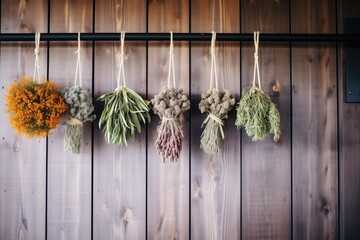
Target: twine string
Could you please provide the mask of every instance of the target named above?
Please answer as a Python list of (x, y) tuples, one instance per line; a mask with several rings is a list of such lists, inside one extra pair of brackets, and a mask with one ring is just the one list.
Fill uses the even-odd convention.
[(173, 85), (174, 89), (176, 87), (175, 72), (174, 62), (173, 45), (173, 33), (174, 32), (170, 31), (170, 42), (169, 57), (169, 61), (168, 78), (168, 88), (172, 87), (171, 86), (171, 75), (173, 80)]
[(80, 32), (78, 32), (78, 47), (76, 51), (73, 53), (77, 54), (77, 63), (76, 67), (75, 76), (74, 85), (77, 85), (77, 81), (79, 78), (79, 86), (82, 86), (82, 77), (81, 70), (82, 72), (81, 63), (81, 45), (80, 36)]
[(210, 89), (212, 89), (213, 80), (214, 82), (215, 80), (215, 88), (218, 89), (218, 80), (217, 76), (216, 61), (216, 52), (215, 48), (216, 38), (216, 32), (212, 31), (211, 47), (210, 51), (211, 55), (211, 61), (210, 78)]
[(117, 81), (118, 89), (121, 85), (121, 77), (123, 81), (123, 85), (125, 88), (126, 84), (125, 74), (124, 63), (124, 49), (125, 35), (125, 31), (123, 31), (122, 30), (120, 39), (121, 41), (120, 53), (119, 60), (119, 69)]
[(257, 75), (258, 82), (258, 86), (260, 90), (261, 88), (261, 82), (259, 68), (259, 59), (258, 55), (259, 43), (259, 31), (255, 31), (254, 34), (254, 45), (255, 49), (254, 56), (254, 65), (253, 82), (253, 87), (257, 86), (256, 85), (256, 77)]
[(40, 44), (40, 33), (36, 32), (38, 33), (35, 33), (35, 47), (34, 51), (35, 57), (34, 72), (33, 77), (36, 82), (36, 74), (38, 78), (39, 83), (40, 81), (40, 68), (39, 64)]

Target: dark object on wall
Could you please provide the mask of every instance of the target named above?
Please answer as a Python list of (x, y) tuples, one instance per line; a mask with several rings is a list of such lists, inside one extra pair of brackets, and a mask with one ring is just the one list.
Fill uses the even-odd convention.
[[(360, 42), (350, 42), (352, 43), (347, 43), (346, 48), (346, 55), (345, 59), (346, 67), (346, 73), (345, 71), (346, 77), (346, 102), (353, 103), (360, 103)], [(345, 34), (360, 34), (360, 18), (351, 18), (345, 20)]]

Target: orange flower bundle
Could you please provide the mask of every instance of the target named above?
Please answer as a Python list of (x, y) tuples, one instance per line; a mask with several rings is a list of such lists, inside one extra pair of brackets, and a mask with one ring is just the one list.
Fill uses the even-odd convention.
[(9, 122), (12, 127), (16, 129), (18, 135), (23, 134), (27, 137), (34, 138), (46, 137), (49, 133), (51, 129), (55, 128), (60, 122), (60, 117), (67, 109), (67, 105), (63, 97), (54, 83), (42, 77), (40, 82), (38, 82), (32, 77), (26, 77), (22, 76), (20, 79), (15, 81), (8, 90), (6, 98), (7, 113), (9, 114)]

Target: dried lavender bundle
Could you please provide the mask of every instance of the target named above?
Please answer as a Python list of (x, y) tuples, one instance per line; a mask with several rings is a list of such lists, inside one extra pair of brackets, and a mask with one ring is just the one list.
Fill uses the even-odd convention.
[(160, 116), (161, 122), (157, 129), (158, 136), (155, 145), (157, 152), (162, 158), (164, 162), (168, 159), (172, 162), (176, 162), (179, 158), (182, 147), (183, 134), (182, 127), (182, 113), (186, 111), (190, 108), (190, 102), (185, 94), (184, 94), (182, 89), (170, 88), (166, 88), (155, 96), (151, 101), (153, 108), (154, 113)]
[(201, 94), (201, 100), (199, 104), (199, 108), (202, 113), (207, 113), (207, 116), (202, 125), (206, 125), (204, 130), (201, 136), (200, 146), (206, 153), (211, 154), (218, 154), (220, 151), (220, 134), (222, 139), (224, 139), (223, 123), (224, 119), (228, 119), (228, 114), (235, 104), (235, 99), (230, 92), (231, 91), (226, 90), (222, 92), (217, 89), (211, 89), (206, 92)]
[(65, 152), (74, 154), (78, 154), (80, 153), (83, 122), (89, 121), (93, 121), (96, 116), (92, 114), (94, 110), (92, 99), (87, 90), (86, 90), (79, 86), (75, 85), (71, 87), (63, 89), (62, 93), (63, 93), (65, 101), (68, 103), (69, 107), (68, 113), (69, 117), (69, 121), (67, 123), (65, 135), (64, 140), (64, 148)]

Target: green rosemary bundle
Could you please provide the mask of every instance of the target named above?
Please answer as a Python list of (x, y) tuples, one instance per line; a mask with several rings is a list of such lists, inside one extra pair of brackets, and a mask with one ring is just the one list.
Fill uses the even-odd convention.
[(243, 90), (242, 97), (238, 105), (237, 109), (237, 117), (235, 125), (239, 128), (244, 127), (248, 136), (252, 137), (252, 141), (262, 140), (270, 134), (274, 134), (274, 141), (279, 141), (281, 136), (280, 125), (280, 115), (278, 110), (275, 104), (271, 100), (268, 94), (267, 94), (260, 89), (256, 87), (246, 88)]
[[(237, 108), (237, 118), (235, 123), (238, 128), (244, 127), (248, 136), (252, 137), (252, 140), (255, 141), (264, 139), (267, 135), (272, 134), (274, 135), (274, 141), (279, 141), (281, 136), (280, 125), (280, 114), (275, 104), (271, 100), (268, 94), (267, 94), (261, 90), (261, 84), (259, 66), (258, 58), (259, 38), (259, 32), (254, 32), (254, 44), (255, 48), (254, 59), (254, 65), (253, 86), (250, 88), (245, 88), (243, 91), (242, 96)], [(257, 76), (258, 82), (258, 88), (255, 84)]]
[(228, 114), (235, 104), (235, 99), (232, 95), (228, 90), (221, 92), (217, 89), (213, 89), (201, 94), (201, 100), (199, 104), (199, 108), (202, 113), (207, 113), (207, 116), (202, 125), (206, 125), (204, 130), (201, 136), (200, 146), (206, 153), (211, 154), (218, 154), (220, 151), (220, 134), (222, 139), (225, 139), (223, 128), (223, 120), (228, 118)]
[(127, 138), (134, 139), (136, 131), (141, 134), (141, 123), (146, 123), (146, 121), (150, 122), (149, 102), (144, 100), (143, 98), (134, 91), (126, 87), (119, 87), (113, 92), (107, 93), (99, 97), (98, 100), (105, 102), (104, 108), (99, 121), (99, 127), (103, 129), (107, 142), (122, 145), (127, 145)]

